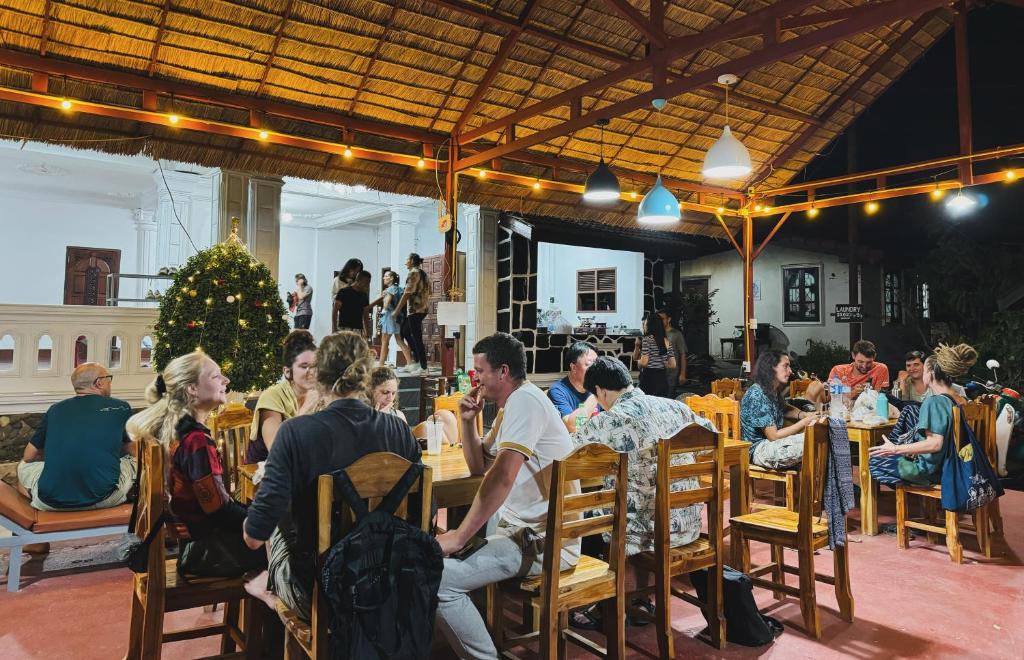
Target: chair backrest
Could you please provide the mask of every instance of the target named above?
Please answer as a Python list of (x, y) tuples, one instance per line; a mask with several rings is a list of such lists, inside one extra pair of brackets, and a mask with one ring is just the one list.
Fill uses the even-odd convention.
[[(998, 398), (994, 395), (983, 395), (977, 399), (966, 403), (962, 407), (963, 413), (976, 438), (984, 448), (986, 456), (992, 465), (996, 465), (997, 457), (996, 434), (996, 413)], [(959, 431), (959, 423), (954, 427)]]
[[(459, 414), (459, 403), (464, 395), (460, 392), (456, 391), (448, 395), (443, 395), (433, 398), (431, 406), (433, 414), (441, 410), (447, 410), (451, 412), (458, 418)], [(476, 420), (477, 432), (482, 438), (483, 434), (483, 415), (482, 413), (477, 416)], [(462, 440), (462, 426), (459, 422), (458, 427), (459, 439)], [(427, 417), (423, 417), (420, 421), (425, 421)]]
[(686, 399), (686, 404), (694, 413), (711, 421), (726, 440), (734, 441), (741, 440), (739, 407), (740, 403), (737, 399), (719, 397), (713, 394), (703, 396), (691, 396)]
[[(660, 440), (657, 447), (657, 466), (655, 508), (655, 553), (658, 563), (667, 564), (671, 545), (670, 510), (700, 503), (707, 503), (708, 539), (717, 557), (721, 557), (723, 528), (723, 495), (724, 434), (712, 432), (697, 424), (688, 424), (672, 437)], [(672, 483), (687, 477), (699, 478), (699, 488), (672, 492)], [(696, 463), (681, 465), (673, 465), (673, 458), (684, 453), (698, 454)]]
[(812, 379), (802, 379), (798, 378), (790, 381), (789, 388), (789, 398), (804, 398), (808, 388), (812, 381)]
[(719, 397), (730, 397), (738, 400), (743, 394), (743, 389), (739, 379), (731, 378), (725, 378), (712, 381), (710, 385), (712, 394)]
[[(428, 413), (427, 404), (437, 398), (446, 395), (448, 386), (447, 379), (443, 377), (421, 377), (420, 382), (419, 405), (419, 420), (424, 421)], [(432, 406), (430, 412), (434, 412)]]
[(804, 450), (799, 477), (800, 483), (797, 506), (800, 529), (810, 530), (813, 519), (821, 514), (824, 496), (824, 489), (830, 439), (828, 421), (821, 420), (808, 427), (804, 432)]
[[(411, 462), (396, 454), (388, 452), (375, 452), (364, 455), (345, 469), (358, 494), (367, 500), (368, 511), (373, 511), (409, 468)], [(325, 473), (318, 478), (317, 521), (317, 555), (321, 556), (330, 549), (336, 541), (347, 533), (355, 522), (350, 507), (336, 489), (336, 476)], [(325, 657), (327, 652), (327, 629), (328, 617), (319, 611), (320, 589), (315, 587), (311, 610), (312, 651), (310, 657), (315, 658)], [(431, 526), (432, 485), (432, 468), (424, 466), (421, 478), (409, 489), (409, 494), (421, 493), (419, 515), (420, 528), (429, 533)], [(407, 494), (396, 511), (397, 516), (414, 521), (408, 509), (409, 498)], [(337, 511), (341, 529), (331, 529)]]
[[(608, 533), (610, 537), (608, 565), (615, 572), (619, 590), (624, 590), (626, 499), (628, 479), (628, 456), (599, 443), (590, 443), (580, 446), (562, 460), (555, 461), (550, 465), (551, 481), (543, 563), (541, 599), (547, 603), (549, 612), (556, 612), (559, 593), (560, 565), (560, 549), (565, 541), (596, 534)], [(614, 478), (614, 487), (586, 493), (574, 493), (573, 482), (608, 478)], [(600, 508), (599, 515), (587, 518), (582, 517), (582, 513)]]
[(210, 424), (211, 434), (224, 460), (225, 474), (228, 487), (233, 492), (238, 488), (240, 481), (238, 469), (244, 458), (250, 437), (250, 433), (254, 414), (252, 410), (241, 404), (227, 404), (214, 415), (210, 416)]
[(147, 595), (161, 603), (166, 582), (165, 569), (165, 524), (159, 520), (166, 509), (165, 450), (152, 436), (143, 436), (138, 439), (139, 489), (134, 532), (140, 539), (146, 539), (155, 526), (159, 524), (161, 528), (154, 537), (149, 547), (147, 559), (147, 574), (148, 578)]

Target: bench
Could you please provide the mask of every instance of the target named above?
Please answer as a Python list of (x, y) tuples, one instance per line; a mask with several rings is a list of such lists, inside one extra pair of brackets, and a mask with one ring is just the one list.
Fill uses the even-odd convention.
[(131, 511), (131, 503), (106, 509), (60, 512), (39, 511), (31, 507), (29, 500), (7, 483), (0, 482), (0, 526), (12, 533), (11, 537), (0, 537), (0, 548), (10, 548), (7, 592), (17, 592), (20, 588), (22, 549), (27, 544), (44, 543), (107, 536), (126, 533)]

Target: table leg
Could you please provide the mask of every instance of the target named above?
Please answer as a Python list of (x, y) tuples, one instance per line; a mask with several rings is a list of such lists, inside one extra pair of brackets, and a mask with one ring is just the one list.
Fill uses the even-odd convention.
[[(730, 516), (737, 516), (746, 514), (750, 511), (749, 468), (749, 453), (745, 450), (741, 452), (739, 462), (729, 466), (730, 474)], [(730, 535), (731, 562), (733, 567), (740, 571), (749, 564), (749, 546), (744, 542), (737, 543), (736, 535)]]
[(861, 530), (863, 534), (873, 536), (878, 534), (877, 497), (877, 493), (869, 469), (869, 449), (872, 443), (873, 432), (859, 433), (858, 448), (858, 457), (859, 483), (861, 491), (860, 502)]

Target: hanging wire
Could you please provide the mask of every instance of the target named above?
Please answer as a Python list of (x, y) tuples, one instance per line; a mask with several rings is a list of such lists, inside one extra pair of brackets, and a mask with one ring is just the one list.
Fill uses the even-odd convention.
[(188, 239), (194, 251), (198, 253), (199, 251), (188, 231), (180, 219), (176, 207), (171, 190), (167, 182), (161, 160), (157, 159), (158, 168), (168, 196), (175, 219), (185, 235)]

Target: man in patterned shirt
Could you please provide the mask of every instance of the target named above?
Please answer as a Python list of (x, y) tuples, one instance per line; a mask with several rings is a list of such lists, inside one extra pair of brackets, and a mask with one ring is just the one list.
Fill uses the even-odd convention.
[[(576, 446), (597, 441), (629, 456), (627, 499), (626, 556), (653, 550), (657, 459), (657, 443), (661, 439), (673, 436), (685, 426), (696, 423), (714, 432), (718, 431), (711, 422), (695, 414), (683, 402), (647, 395), (632, 385), (631, 375), (620, 360), (601, 356), (586, 372), (584, 388), (595, 396), (604, 411), (591, 419), (571, 437)], [(677, 546), (689, 544), (700, 536), (702, 503), (670, 511), (671, 544)], [(692, 477), (674, 482), (673, 492), (699, 488), (698, 478)], [(694, 462), (693, 454), (681, 454), (672, 464), (689, 464)], [(646, 585), (647, 573), (637, 573), (637, 587)]]
[(429, 309), (429, 299), (431, 288), (430, 280), (421, 268), (423, 260), (417, 253), (410, 253), (406, 263), (408, 274), (406, 278), (406, 286), (400, 299), (391, 315), (397, 321), (403, 312), (407, 313), (401, 327), (401, 334), (409, 346), (413, 355), (417, 362), (398, 369), (399, 374), (410, 376), (425, 375), (428, 369), (427, 354), (424, 344), (422, 323)]

